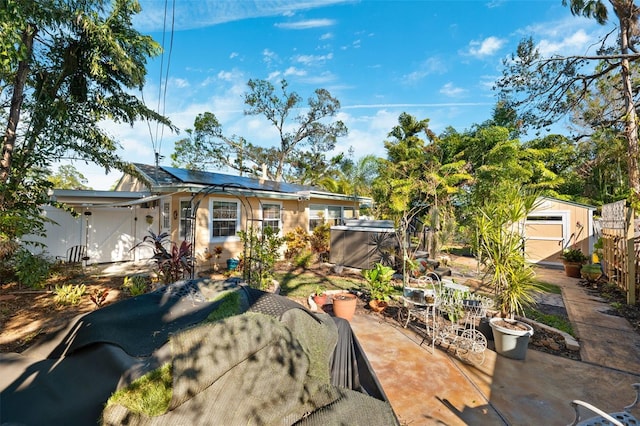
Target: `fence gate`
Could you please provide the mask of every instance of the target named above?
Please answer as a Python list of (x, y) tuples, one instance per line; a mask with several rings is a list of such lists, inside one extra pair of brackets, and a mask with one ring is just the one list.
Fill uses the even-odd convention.
[(626, 199), (614, 203), (603, 205), (602, 210), (602, 234), (603, 250), (601, 262), (610, 283), (614, 283), (627, 294), (627, 303), (635, 305), (639, 281), (638, 273), (640, 269), (638, 263), (640, 244), (636, 242), (633, 209), (626, 207)]

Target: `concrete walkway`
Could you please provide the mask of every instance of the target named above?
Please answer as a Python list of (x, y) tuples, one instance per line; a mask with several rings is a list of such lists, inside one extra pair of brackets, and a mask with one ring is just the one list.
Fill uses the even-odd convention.
[(632, 383), (640, 382), (640, 360), (638, 356), (638, 337), (626, 320), (601, 313), (609, 306), (586, 293), (586, 289), (576, 284), (579, 280), (565, 277), (562, 270), (545, 269), (538, 272), (539, 279), (561, 286), (564, 302), (575, 330), (579, 333), (582, 361), (575, 361), (529, 349), (525, 360), (514, 360), (499, 356), (491, 349), (487, 349), (485, 361), (480, 365), (466, 364), (437, 346), (434, 352), (428, 344), (420, 345), (422, 338), (411, 331), (400, 327), (395, 321), (368, 314), (357, 315), (352, 321), (351, 325), (402, 424), (411, 425), (567, 425), (575, 418), (569, 402), (575, 399), (583, 400), (607, 411), (617, 411), (633, 401)]
[(562, 291), (562, 297), (570, 320), (580, 344), (580, 354), (583, 362), (589, 363), (640, 375), (640, 336), (631, 326), (625, 318), (605, 313), (612, 308), (608, 303), (598, 296), (589, 294), (586, 288), (578, 284), (579, 279), (567, 277), (562, 270), (537, 268), (537, 277), (542, 281), (558, 285)]

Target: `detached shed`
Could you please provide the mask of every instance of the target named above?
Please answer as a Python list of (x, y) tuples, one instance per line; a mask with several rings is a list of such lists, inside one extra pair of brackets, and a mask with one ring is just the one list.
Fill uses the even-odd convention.
[(587, 255), (591, 254), (594, 242), (593, 221), (593, 213), (596, 209), (595, 207), (548, 197), (541, 197), (538, 208), (527, 216), (524, 228), (525, 242), (525, 256), (528, 261), (534, 263), (553, 266), (562, 265), (561, 253), (565, 247), (578, 247)]
[(344, 225), (332, 226), (330, 232), (330, 263), (361, 269), (371, 269), (377, 262), (381, 262), (389, 254), (389, 250), (397, 246), (396, 230), (392, 221), (382, 220), (347, 220)]

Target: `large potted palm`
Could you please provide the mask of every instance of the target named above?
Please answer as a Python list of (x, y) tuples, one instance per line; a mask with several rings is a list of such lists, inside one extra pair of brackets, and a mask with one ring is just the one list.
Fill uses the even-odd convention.
[(533, 329), (530, 325), (515, 319), (515, 315), (523, 312), (526, 307), (534, 303), (533, 294), (537, 289), (534, 283), (534, 271), (524, 258), (524, 240), (522, 234), (523, 223), (530, 211), (534, 209), (537, 196), (533, 194), (527, 194), (516, 188), (506, 188), (500, 192), (501, 196), (491, 197), (485, 202), (476, 217), (479, 251), (485, 265), (487, 277), (495, 292), (495, 298), (501, 315), (489, 320), (493, 334), (496, 352), (501, 355), (515, 359), (525, 359), (529, 339), (533, 334)]

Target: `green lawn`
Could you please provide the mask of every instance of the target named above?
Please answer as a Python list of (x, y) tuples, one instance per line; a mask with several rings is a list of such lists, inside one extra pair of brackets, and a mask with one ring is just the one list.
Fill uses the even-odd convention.
[(325, 290), (365, 290), (363, 279), (348, 277), (328, 277), (318, 273), (308, 270), (295, 270), (297, 271), (281, 272), (275, 274), (275, 279), (280, 283), (282, 295), (290, 297), (307, 297), (314, 292), (319, 285)]

